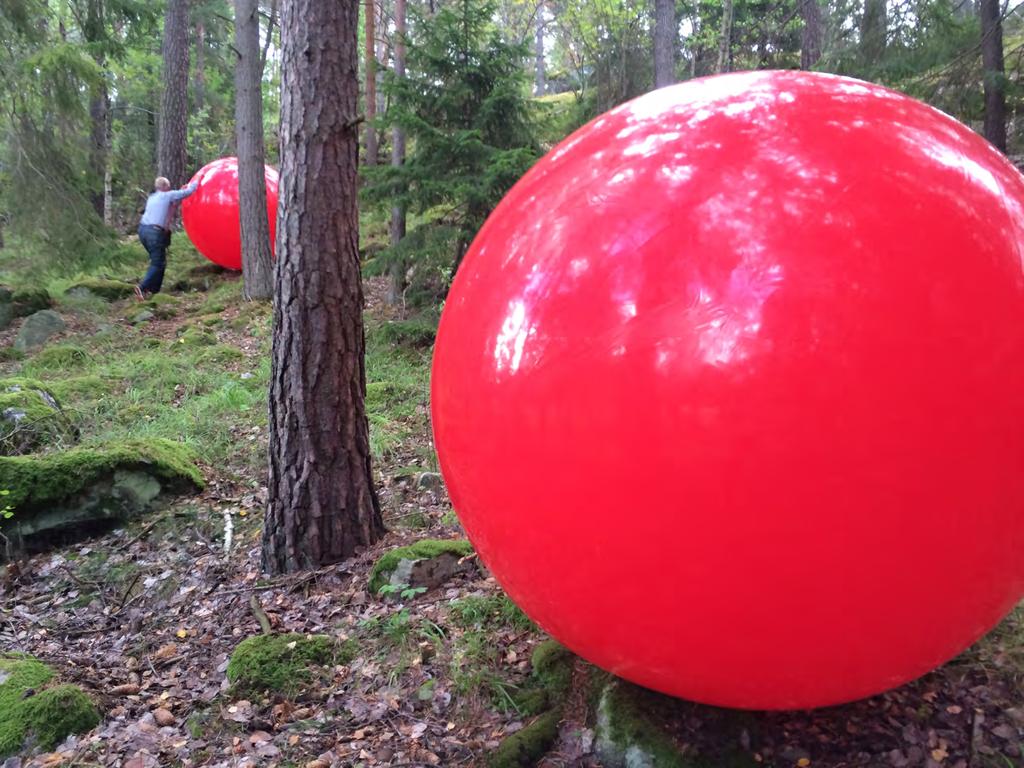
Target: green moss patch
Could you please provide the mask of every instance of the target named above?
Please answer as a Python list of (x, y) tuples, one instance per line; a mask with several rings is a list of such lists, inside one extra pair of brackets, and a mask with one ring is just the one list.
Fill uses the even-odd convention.
[(204, 484), (202, 475), (194, 463), (191, 451), (183, 445), (162, 439), (155, 439), (147, 441), (129, 441), (100, 448), (77, 448), (69, 451), (39, 456), (0, 457), (0, 487), (11, 491), (6, 501), (16, 509), (58, 501), (76, 493), (104, 474), (110, 474), (119, 469), (141, 468), (167, 480), (184, 480), (201, 489)]
[(99, 713), (92, 701), (78, 687), (67, 685), (46, 687), (54, 678), (54, 673), (48, 666), (27, 656), (7, 654), (0, 656), (0, 758), (18, 752), (29, 742), (49, 751), (62, 742), (69, 734), (87, 732), (99, 723)]
[(134, 294), (134, 285), (123, 281), (97, 278), (88, 278), (77, 282), (66, 289), (65, 294), (72, 296), (86, 296), (90, 295), (97, 296), (107, 301), (115, 301), (127, 298)]
[(558, 737), (560, 716), (560, 711), (549, 711), (539, 717), (519, 731), (504, 739), (499, 746), (489, 757), (486, 764), (490, 768), (532, 768), (551, 748)]
[(278, 635), (263, 635), (247, 638), (237, 646), (230, 659), (226, 672), (228, 680), (239, 690), (257, 693), (272, 692), (293, 696), (314, 680), (316, 668), (335, 663), (347, 663), (354, 657), (356, 648), (353, 642), (338, 643), (330, 637), (323, 635), (282, 634)]
[(459, 558), (467, 557), (474, 552), (471, 544), (464, 540), (451, 540), (425, 539), (408, 546), (395, 548), (382, 556), (374, 565), (370, 573), (369, 586), (371, 593), (376, 594), (388, 583), (392, 575), (403, 562), (414, 563), (418, 561), (429, 560), (449, 555)]
[(77, 429), (61, 408), (53, 394), (41, 382), (23, 378), (0, 379), (0, 456), (15, 456), (32, 452), (45, 447), (74, 442), (77, 437)]

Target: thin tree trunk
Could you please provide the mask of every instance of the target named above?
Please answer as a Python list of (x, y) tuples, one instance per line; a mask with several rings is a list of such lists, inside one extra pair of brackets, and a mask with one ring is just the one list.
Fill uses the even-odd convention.
[(863, 62), (868, 65), (876, 64), (884, 54), (887, 46), (887, 17), (886, 0), (865, 0), (864, 10), (861, 22), (861, 57)]
[(93, 208), (100, 219), (107, 222), (106, 196), (104, 190), (104, 181), (108, 168), (110, 127), (110, 99), (105, 77), (101, 85), (95, 90), (90, 100), (90, 111), (91, 129), (89, 163), (90, 171), (90, 198)]
[(365, 411), (363, 296), (359, 263), (356, 182), (358, 159), (357, 105), (359, 96), (357, 39), (358, 3), (291, 0), (282, 7), (282, 165), (270, 404), (269, 496), (263, 532), (263, 568), (272, 573), (292, 572), (342, 561), (381, 537), (384, 528), (372, 477), (368, 424)]
[[(394, 74), (397, 79), (405, 77), (406, 46), (405, 42), (406, 26), (406, 0), (395, 0)], [(397, 303), (404, 291), (405, 266), (397, 259), (389, 270), (389, 287), (386, 299), (391, 304)], [(395, 247), (406, 235), (406, 212), (403, 206), (399, 204), (392, 207), (390, 229), (390, 244)], [(406, 139), (404, 129), (396, 124), (393, 129), (391, 166), (398, 167), (404, 163), (406, 151)]]
[(258, 0), (235, 0), (235, 45), (237, 56), (235, 71), (236, 98), (235, 103), (236, 136), (239, 170), (239, 196), (244, 294), (247, 299), (270, 299), (273, 294), (273, 279), (264, 167), (265, 157), (260, 60)]
[(655, 88), (660, 88), (676, 82), (675, 71), (675, 53), (677, 30), (675, 12), (675, 0), (655, 0), (654, 61), (654, 72)]
[(986, 139), (1003, 152), (1007, 151), (1006, 130), (1006, 108), (1005, 77), (1000, 0), (980, 0), (979, 7), (981, 23), (985, 110), (984, 115), (984, 134)]
[(544, 36), (545, 23), (544, 16), (544, 4), (543, 2), (538, 5), (535, 16), (535, 96), (543, 96), (546, 91), (546, 70)]
[(265, 71), (269, 50), (273, 37), (273, 33), (277, 22), (278, 8), (278, 0), (272, 0), (265, 39), (260, 57), (260, 63), (259, 68), (261, 78)]
[(723, 15), (719, 43), (719, 50), (716, 71), (721, 74), (731, 69), (731, 41), (734, 9), (733, 4), (733, 0), (723, 0)]
[(165, 16), (163, 47), (163, 77), (164, 87), (161, 103), (159, 126), (158, 173), (170, 180), (172, 187), (179, 187), (185, 180), (187, 157), (186, 147), (188, 114), (187, 105), (187, 86), (189, 65), (188, 14), (188, 0), (168, 0)]
[(378, 147), (377, 134), (373, 123), (376, 117), (376, 78), (377, 74), (376, 57), (375, 0), (365, 0), (364, 17), (364, 48), (365, 92), (364, 96), (366, 120), (365, 135), (365, 164), (374, 167), (377, 163)]
[(801, 49), (801, 68), (808, 71), (820, 60), (822, 52), (823, 27), (821, 10), (817, 0), (800, 0), (800, 11), (803, 23)]
[(195, 62), (193, 96), (194, 104), (196, 112), (200, 112), (204, 109), (206, 84), (205, 75), (205, 24), (200, 20), (196, 25)]

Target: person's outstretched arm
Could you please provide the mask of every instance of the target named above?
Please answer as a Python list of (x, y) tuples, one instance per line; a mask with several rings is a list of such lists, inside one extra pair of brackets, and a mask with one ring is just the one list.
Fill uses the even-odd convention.
[(188, 197), (194, 193), (198, 186), (198, 182), (193, 181), (192, 183), (182, 189), (170, 191), (166, 194), (174, 201), (178, 201)]

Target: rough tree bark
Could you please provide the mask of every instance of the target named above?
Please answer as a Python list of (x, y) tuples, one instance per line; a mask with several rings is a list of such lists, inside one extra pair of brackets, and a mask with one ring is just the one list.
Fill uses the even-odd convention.
[(980, 0), (978, 8), (980, 16), (982, 40), (982, 54), (984, 74), (984, 134), (986, 139), (1004, 153), (1007, 149), (1006, 127), (1005, 76), (1001, 16), (1001, 8), (999, 0)]
[(236, 137), (239, 172), (239, 197), (244, 296), (248, 299), (270, 299), (273, 294), (273, 277), (264, 170), (265, 155), (261, 81), (258, 0), (235, 0), (235, 47), (236, 51), (235, 80), (236, 96), (235, 105)]
[(655, 89), (669, 85), (676, 81), (675, 72), (675, 54), (677, 30), (675, 11), (675, 0), (655, 0), (654, 59), (654, 71)]
[(801, 49), (801, 69), (809, 70), (821, 59), (823, 40), (823, 27), (821, 10), (817, 0), (800, 0), (800, 12), (803, 23)]
[(377, 135), (373, 122), (376, 117), (376, 80), (377, 72), (376, 59), (375, 0), (365, 0), (364, 17), (364, 55), (365, 92), (364, 96), (366, 121), (365, 134), (365, 165), (372, 166), (377, 165), (378, 146)]
[(729, 72), (731, 68), (731, 44), (734, 7), (733, 0), (723, 0), (723, 14), (719, 42), (719, 49), (716, 70), (719, 73)]
[(384, 528), (372, 478), (368, 425), (365, 410), (363, 299), (357, 241), (356, 179), (358, 162), (358, 3), (323, 0), (289, 0), (282, 10), (282, 164), (270, 404), (269, 497), (263, 533), (263, 568), (272, 573), (292, 572), (341, 561), (382, 536)]
[(535, 17), (535, 35), (534, 44), (535, 66), (535, 96), (543, 96), (546, 91), (546, 68), (544, 38), (545, 21), (544, 16), (544, 3), (540, 2), (536, 10)]
[[(406, 49), (406, 0), (395, 0), (394, 76), (398, 78), (405, 77)], [(397, 304), (404, 291), (405, 273), (405, 265), (396, 260), (389, 270), (389, 286), (386, 299), (389, 304)], [(392, 207), (390, 227), (390, 242), (392, 246), (397, 245), (406, 235), (406, 211), (402, 205), (396, 205)], [(404, 163), (406, 152), (406, 138), (404, 129), (396, 124), (392, 133), (392, 150), (391, 165), (397, 167)]]
[(188, 112), (187, 107), (187, 86), (189, 66), (188, 0), (168, 0), (165, 16), (163, 44), (163, 74), (164, 88), (161, 102), (159, 126), (160, 134), (158, 146), (158, 173), (170, 180), (172, 187), (179, 187), (185, 180), (187, 156), (186, 149)]

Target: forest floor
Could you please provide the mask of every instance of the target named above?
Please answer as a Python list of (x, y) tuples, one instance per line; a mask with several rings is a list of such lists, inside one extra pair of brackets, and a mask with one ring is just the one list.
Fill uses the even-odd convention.
[[(57, 303), (69, 329), (39, 353), (0, 363), (0, 375), (23, 375), (61, 384), (65, 407), (80, 420), (83, 445), (127, 437), (164, 437), (186, 441), (201, 455), (207, 488), (131, 524), (24, 558), (0, 572), (0, 649), (24, 652), (45, 660), (98, 701), (104, 720), (93, 732), (66, 740), (55, 752), (11, 758), (1, 766), (330, 766), (483, 766), (504, 738), (532, 722), (515, 695), (530, 679), (532, 650), (545, 639), (478, 564), (427, 593), (381, 598), (368, 590), (369, 569), (384, 552), (422, 538), (452, 539), (463, 535), (442, 485), (418, 481), (436, 470), (427, 413), (430, 334), (421, 318), (403, 318), (383, 304), (381, 282), (367, 280), (368, 405), (379, 490), (389, 534), (350, 562), (306, 574), (268, 580), (259, 569), (266, 423), (265, 394), (269, 376), (269, 306), (242, 302), (238, 277), (204, 270), (195, 255), (175, 243), (168, 282), (199, 276), (207, 290), (179, 294), (145, 324), (133, 324), (134, 302), (63, 298)], [(844, 707), (798, 713), (734, 713), (651, 695), (644, 700), (648, 715), (678, 747), (682, 766), (756, 766), (1015, 768), (1024, 765), (1024, 617), (1019, 609), (989, 637), (946, 666), (901, 689)], [(298, 695), (243, 695), (225, 679), (229, 656), (242, 639), (261, 634), (264, 621), (274, 633), (325, 634), (350, 643), (355, 652), (322, 668)], [(593, 751), (593, 717), (584, 705), (567, 709), (561, 737), (539, 766), (601, 766)], [(57, 297), (75, 278), (57, 277), (47, 283)], [(201, 343), (182, 342), (188, 328), (201, 330)], [(0, 349), (9, 346), (18, 324), (0, 335)], [(130, 278), (132, 268), (121, 267), (108, 276)]]

